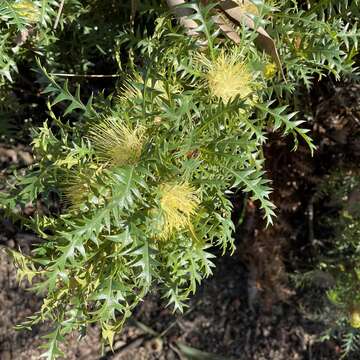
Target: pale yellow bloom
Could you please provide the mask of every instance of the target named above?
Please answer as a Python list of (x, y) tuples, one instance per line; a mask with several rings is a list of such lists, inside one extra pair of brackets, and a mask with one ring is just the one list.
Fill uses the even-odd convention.
[(160, 186), (160, 205), (163, 222), (161, 225), (160, 234), (159, 232), (160, 238), (165, 239), (175, 232), (191, 227), (191, 217), (195, 214), (200, 202), (200, 200), (194, 188), (187, 183), (167, 183)]
[(119, 119), (110, 116), (109, 118), (103, 119), (90, 130), (89, 137), (100, 160), (108, 163), (114, 166), (121, 166), (136, 163), (140, 158), (144, 142), (145, 128), (142, 126), (137, 126), (134, 130), (125, 124)]
[(90, 190), (90, 186), (89, 182), (74, 175), (73, 177), (67, 179), (66, 184), (64, 184), (63, 191), (67, 201), (69, 202), (72, 208), (77, 208), (87, 200)]
[(258, 8), (252, 1), (248, 0), (235, 0), (235, 1), (242, 11), (243, 12), (253, 15), (259, 15), (259, 10)]
[[(73, 171), (66, 176), (61, 185), (62, 191), (65, 197), (65, 201), (70, 207), (70, 208), (75, 210), (80, 208), (80, 206), (88, 202), (91, 197), (90, 195), (93, 194), (93, 185), (95, 184), (96, 178), (104, 169), (104, 167), (94, 163), (92, 164), (88, 164), (87, 168), (85, 169)], [(99, 198), (95, 198), (98, 203), (103, 200)], [(94, 204), (95, 197), (91, 199)]]
[(137, 83), (143, 84), (143, 80), (141, 77), (137, 72), (133, 77), (127, 79), (120, 88), (120, 93), (118, 97), (119, 102), (121, 103), (130, 100), (132, 100), (137, 97), (141, 98), (142, 96), (142, 91), (132, 84)]
[(358, 307), (352, 310), (350, 314), (350, 325), (354, 328), (360, 328), (360, 308)]
[(252, 82), (253, 78), (245, 63), (239, 62), (237, 56), (226, 56), (223, 51), (218, 57), (215, 62), (211, 65), (206, 77), (211, 94), (215, 97), (221, 98), (226, 103), (237, 96), (242, 98), (246, 98), (252, 94)]
[(275, 75), (277, 71), (277, 66), (273, 63), (269, 63), (264, 66), (263, 73), (265, 78), (268, 79), (272, 79)]
[(35, 23), (39, 21), (40, 17), (40, 11), (38, 7), (31, 1), (27, 0), (21, 0), (16, 2), (12, 5), (15, 10), (16, 11), (17, 11), (20, 16), (25, 18), (29, 23)]

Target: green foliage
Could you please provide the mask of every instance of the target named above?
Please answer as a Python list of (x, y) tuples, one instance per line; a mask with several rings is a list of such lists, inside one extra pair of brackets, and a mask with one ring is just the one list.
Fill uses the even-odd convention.
[[(21, 278), (34, 279), (33, 290), (45, 295), (41, 311), (24, 322), (24, 329), (41, 321), (51, 320), (55, 330), (47, 336), (46, 357), (51, 360), (61, 355), (57, 345), (68, 332), (85, 329), (91, 322), (100, 324), (104, 340), (110, 343), (138, 303), (153, 289), (159, 291), (170, 305), (181, 311), (202, 280), (212, 274), (214, 246), (224, 251), (234, 251), (231, 194), (239, 189), (250, 194), (262, 210), (266, 224), (273, 223), (275, 205), (270, 200), (271, 189), (265, 176), (263, 148), (268, 130), (294, 136), (295, 149), (298, 141), (306, 141), (311, 149), (315, 149), (297, 109), (291, 106), (294, 101), (294, 90), (311, 87), (312, 79), (331, 74), (337, 78), (351, 73), (353, 57), (357, 51), (357, 29), (337, 10), (324, 23), (322, 10), (304, 9), (295, 1), (280, 1), (274, 6), (258, 1), (259, 15), (256, 21), (266, 27), (278, 47), (286, 77), (264, 70), (275, 61), (254, 45), (258, 33), (244, 26), (239, 27), (240, 44), (235, 45), (221, 36), (212, 18), (215, 5), (204, 6), (193, 1), (185, 7), (193, 12), (189, 18), (197, 24), (197, 37), (191, 37), (175, 24), (166, 10), (146, 1), (138, 10), (139, 22), (126, 21), (131, 11), (115, 13), (108, 25), (107, 8), (123, 10), (117, 1), (89, 1), (85, 7), (75, 0), (66, 2), (57, 31), (53, 26), (59, 11), (57, 1), (32, 2), (31, 16), (13, 1), (5, 1), (0, 8), (0, 31), (3, 50), (0, 58), (2, 81), (10, 82), (17, 69), (16, 64), (24, 59), (34, 66), (36, 61), (31, 51), (18, 44), (15, 57), (11, 55), (11, 40), (18, 31), (32, 31), (33, 51), (38, 56), (36, 79), (42, 85), (43, 95), (48, 97), (48, 119), (33, 131), (33, 150), (37, 161), (13, 185), (0, 201), (9, 216), (20, 217), (18, 209), (42, 200), (46, 208), (38, 207), (31, 218), (22, 217), (24, 224), (39, 234), (44, 240), (35, 246), (29, 258), (13, 253)], [(109, 96), (100, 91), (80, 91), (80, 83), (74, 89), (70, 82), (57, 80), (63, 74), (89, 75), (104, 60), (119, 78)], [(52, 196), (58, 199), (58, 211), (46, 206)], [(71, 44), (65, 38), (72, 33)]]
[(331, 286), (327, 295), (333, 305), (331, 309), (332, 315), (327, 315), (327, 321), (331, 327), (328, 332), (331, 336), (343, 339), (343, 356), (345, 357), (358, 349), (360, 332), (360, 291), (359, 287), (360, 267), (359, 239), (360, 231), (360, 215), (359, 196), (360, 176), (357, 170), (338, 169), (329, 175), (318, 188), (314, 200), (327, 204), (332, 208), (331, 213), (322, 215), (321, 225), (329, 230), (332, 235), (324, 244), (319, 255), (320, 262), (318, 266), (331, 280)]

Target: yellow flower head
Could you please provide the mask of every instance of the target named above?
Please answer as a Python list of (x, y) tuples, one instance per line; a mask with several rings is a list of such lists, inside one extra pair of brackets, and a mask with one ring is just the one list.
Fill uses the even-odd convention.
[(116, 118), (110, 117), (103, 120), (92, 128), (89, 134), (90, 141), (91, 141), (100, 160), (109, 163), (114, 166), (122, 166), (128, 164), (135, 164), (140, 158), (144, 142), (144, 138), (145, 128), (142, 126), (138, 126), (134, 129), (131, 128), (118, 119)]
[(359, 308), (355, 308), (351, 311), (350, 316), (350, 320), (349, 318), (350, 325), (354, 328), (360, 328), (360, 310)]
[(91, 186), (93, 178), (96, 174), (95, 170), (90, 168), (84, 171), (74, 171), (67, 176), (62, 183), (61, 188), (65, 197), (64, 201), (73, 209), (77, 209), (88, 200), (89, 195), (91, 192)]
[(269, 63), (265, 65), (263, 71), (264, 77), (267, 79), (272, 79), (275, 75), (277, 71), (277, 66), (273, 63)]
[(40, 17), (40, 11), (38, 7), (31, 1), (27, 0), (22, 0), (15, 2), (13, 5), (14, 10), (17, 11), (20, 16), (24, 18), (30, 23), (35, 23), (39, 21)]
[(120, 94), (118, 95), (118, 99), (120, 103), (126, 102), (127, 101), (132, 100), (137, 97), (142, 98), (142, 93), (140, 89), (133, 85), (136, 83), (141, 84), (143, 84), (143, 80), (140, 74), (136, 73), (131, 77), (127, 78), (120, 88)]
[(184, 229), (191, 226), (190, 219), (195, 213), (200, 203), (200, 200), (194, 188), (187, 183), (182, 183), (178, 184), (174, 183), (167, 183), (160, 186), (160, 204), (163, 220), (162, 227), (160, 233), (160, 238), (166, 239), (173, 233)]
[(66, 181), (63, 188), (64, 194), (67, 201), (65, 202), (70, 204), (72, 208), (77, 208), (87, 200), (90, 189), (90, 185), (89, 182), (74, 175)]
[(235, 0), (236, 4), (240, 7), (242, 12), (253, 15), (259, 15), (259, 10), (258, 8), (252, 1), (248, 0)]
[(238, 62), (237, 56), (226, 56), (223, 51), (217, 58), (215, 63), (211, 64), (209, 71), (206, 76), (211, 94), (215, 97), (221, 98), (225, 103), (237, 96), (244, 98), (248, 97), (252, 92), (252, 75), (248, 70), (246, 64)]

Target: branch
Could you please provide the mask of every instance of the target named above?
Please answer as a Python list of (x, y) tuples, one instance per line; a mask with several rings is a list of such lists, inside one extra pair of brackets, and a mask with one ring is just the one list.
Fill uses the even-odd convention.
[(63, 8), (65, 0), (61, 0), (61, 3), (60, 3), (56, 19), (54, 25), (54, 29), (55, 31), (57, 27), (59, 22), (60, 18)]

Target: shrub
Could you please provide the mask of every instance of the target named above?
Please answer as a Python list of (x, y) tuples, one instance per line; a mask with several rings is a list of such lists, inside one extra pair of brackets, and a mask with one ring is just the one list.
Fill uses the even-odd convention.
[(321, 308), (320, 317), (327, 324), (328, 328), (323, 337), (324, 339), (333, 338), (342, 340), (343, 355), (344, 357), (358, 349), (360, 342), (360, 322), (359, 311), (360, 307), (359, 274), (359, 250), (358, 241), (360, 229), (360, 209), (358, 204), (360, 179), (358, 169), (341, 167), (334, 170), (320, 183), (313, 199), (316, 205), (322, 203), (323, 212), (317, 222), (318, 232), (322, 230), (321, 247), (314, 258), (317, 263), (317, 269), (308, 273), (305, 277), (311, 279), (320, 278), (327, 289), (326, 295), (330, 302)]
[[(356, 1), (340, 5), (336, 2), (269, 1), (204, 3), (192, 2), (173, 9), (178, 17), (182, 9), (180, 20), (186, 30), (176, 24), (165, 8), (146, 3), (137, 12), (136, 25), (122, 18), (121, 27), (106, 23), (105, 2), (91, 1), (86, 7), (74, 0), (60, 10), (55, 1), (4, 1), (0, 8), (2, 43), (2, 81), (8, 83), (17, 70), (16, 63), (25, 60), (34, 66), (33, 50), (39, 47), (36, 80), (42, 84), (47, 83), (42, 96), (48, 96), (48, 118), (41, 126), (34, 128), (32, 144), (36, 162), (12, 183), (7, 193), (2, 195), (1, 202), (8, 215), (22, 220), (25, 225), (39, 234), (43, 241), (35, 246), (30, 256), (11, 251), (21, 278), (33, 283), (33, 289), (45, 296), (40, 310), (21, 325), (26, 328), (42, 321), (51, 320), (54, 329), (47, 337), (46, 355), (50, 360), (62, 354), (57, 346), (65, 334), (75, 330), (85, 331), (87, 324), (100, 323), (104, 340), (110, 343), (138, 303), (155, 287), (175, 310), (182, 310), (189, 296), (195, 292), (202, 279), (210, 275), (214, 266), (212, 249), (217, 246), (224, 252), (234, 250), (231, 195), (237, 188), (249, 193), (258, 204), (268, 225), (273, 221), (275, 207), (269, 198), (271, 189), (265, 175), (263, 149), (268, 131), (278, 131), (294, 137), (294, 147), (301, 141), (306, 141), (311, 149), (315, 149), (296, 107), (302, 90), (310, 89), (313, 81), (330, 74), (336, 78), (352, 75), (354, 56), (357, 50)], [(89, 59), (96, 61), (95, 46), (110, 55), (109, 64), (119, 78), (114, 88), (104, 92), (95, 90), (85, 101), (78, 84), (75, 90), (67, 81), (63, 82), (64, 70), (85, 75)], [(10, 51), (14, 35), (26, 31), (26, 44), (34, 41), (29, 50), (18, 43), (18, 51)], [(31, 202), (36, 209), (30, 218), (23, 216), (19, 210)], [(69, 51), (63, 34), (73, 34), (76, 50)], [(99, 15), (89, 28), (89, 16), (95, 12)], [(60, 62), (65, 50), (71, 61)], [(49, 207), (49, 199), (56, 199), (57, 208)], [(224, 37), (219, 30), (230, 29)], [(120, 6), (109, 0), (109, 6)]]

